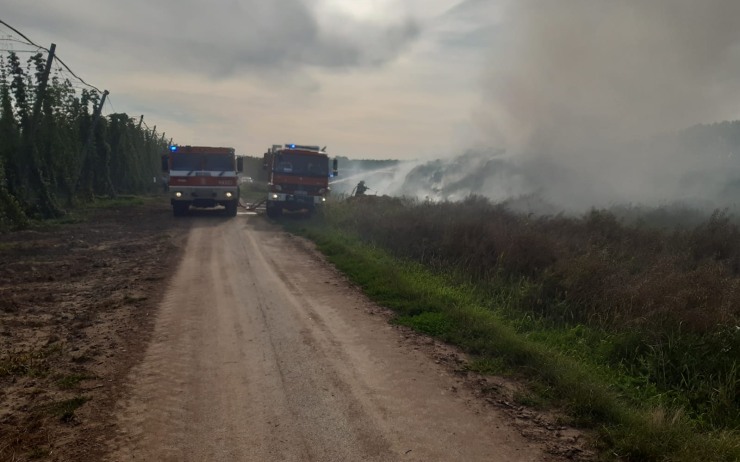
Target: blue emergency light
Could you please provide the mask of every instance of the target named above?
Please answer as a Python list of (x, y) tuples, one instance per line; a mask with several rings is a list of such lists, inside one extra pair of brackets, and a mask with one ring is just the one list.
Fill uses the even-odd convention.
[(178, 148), (176, 145), (171, 145), (173, 146), (169, 146), (171, 147), (169, 148), (171, 152), (176, 152)]

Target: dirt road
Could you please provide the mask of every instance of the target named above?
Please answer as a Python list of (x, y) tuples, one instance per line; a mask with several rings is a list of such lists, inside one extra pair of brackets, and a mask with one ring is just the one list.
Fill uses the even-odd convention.
[(329, 266), (304, 240), (288, 235), (260, 216), (240, 214), (235, 220), (195, 215), (182, 261), (170, 283), (156, 319), (153, 336), (142, 362), (130, 371), (124, 397), (117, 405), (117, 436), (111, 441), (108, 460), (209, 461), (508, 461), (549, 459), (536, 445), (527, 441), (509, 424), (509, 420), (474, 399), (447, 370), (421, 348), (414, 348), (402, 331), (388, 324), (386, 314), (369, 302)]

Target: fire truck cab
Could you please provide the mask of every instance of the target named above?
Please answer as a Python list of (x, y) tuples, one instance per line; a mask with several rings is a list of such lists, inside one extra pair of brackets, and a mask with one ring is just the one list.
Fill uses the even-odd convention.
[(243, 158), (235, 156), (235, 149), (228, 147), (186, 146), (169, 146), (169, 153), (162, 158), (162, 170), (168, 172), (168, 188), (174, 216), (182, 216), (187, 214), (191, 206), (209, 208), (220, 206), (224, 207), (226, 215), (231, 217), (236, 216), (240, 193), (238, 182), (239, 172), (243, 172)]
[(266, 212), (269, 217), (274, 218), (281, 215), (284, 210), (292, 211), (305, 210), (311, 213), (325, 202), (329, 189), (329, 178), (337, 175), (337, 159), (330, 166), (329, 157), (324, 147), (290, 144), (274, 145), (263, 155), (263, 169), (267, 170), (268, 184), (268, 195), (266, 201)]

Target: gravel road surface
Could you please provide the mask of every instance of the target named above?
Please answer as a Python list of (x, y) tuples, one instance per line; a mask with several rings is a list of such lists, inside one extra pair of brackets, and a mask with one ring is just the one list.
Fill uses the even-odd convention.
[(177, 461), (548, 461), (540, 446), (525, 440), (510, 423), (511, 419), (484, 405), (458, 384), (456, 377), (422, 348), (413, 348), (402, 330), (389, 324), (387, 312), (370, 302), (320, 257), (308, 241), (289, 235), (263, 217), (240, 213), (234, 220), (213, 216), (192, 216), (184, 256), (168, 286), (156, 318), (153, 335), (142, 362), (130, 370), (123, 397), (116, 405), (117, 431), (109, 446), (108, 460)]

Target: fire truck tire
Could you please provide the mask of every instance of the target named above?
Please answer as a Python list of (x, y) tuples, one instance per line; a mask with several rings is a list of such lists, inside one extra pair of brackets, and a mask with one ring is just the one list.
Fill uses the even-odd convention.
[(187, 203), (183, 203), (177, 202), (179, 203), (173, 203), (173, 215), (176, 217), (184, 216), (187, 215), (189, 208), (189, 204)]
[(232, 202), (227, 202), (225, 205), (225, 211), (227, 216), (231, 217), (235, 217), (237, 214), (237, 201), (230, 201)]
[(282, 208), (278, 206), (267, 206), (266, 209), (266, 213), (269, 218), (277, 218), (281, 216), (282, 214)]

